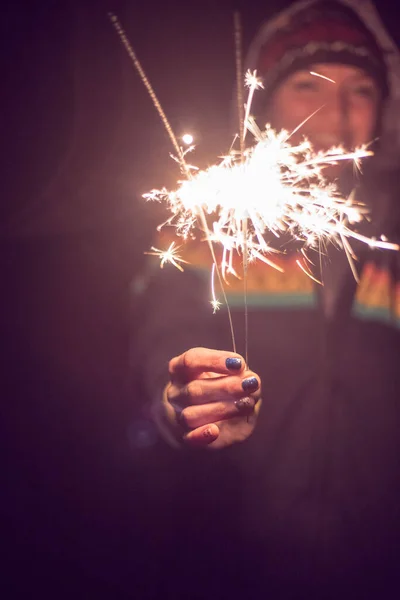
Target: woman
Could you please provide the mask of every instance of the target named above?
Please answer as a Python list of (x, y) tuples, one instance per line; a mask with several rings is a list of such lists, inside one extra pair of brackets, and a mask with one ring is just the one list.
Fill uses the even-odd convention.
[[(162, 271), (151, 279), (147, 290), (140, 363), (148, 394), (154, 401), (156, 421), (165, 438), (176, 446), (221, 449), (226, 460), (216, 479), (222, 481), (228, 465), (234, 469), (237, 486), (236, 493), (227, 492), (214, 481), (208, 498), (224, 507), (224, 533), (237, 548), (225, 563), (228, 569), (235, 563), (254, 575), (258, 592), (262, 574), (266, 592), (308, 597), (315, 592), (319, 597), (355, 595), (352, 585), (362, 586), (363, 597), (376, 593), (373, 584), (393, 586), (400, 527), (399, 519), (400, 407), (399, 330), (400, 304), (397, 254), (357, 246), (360, 282), (357, 286), (343, 252), (331, 246), (314, 272), (325, 284), (317, 286), (295, 266), (295, 254), (287, 250), (281, 259), (285, 274), (272, 272), (263, 265), (250, 267), (248, 288), (250, 369), (241, 355), (224, 350), (230, 347), (226, 314), (210, 315), (201, 259), (183, 274)], [(365, 176), (357, 182), (347, 167), (333, 167), (326, 174), (336, 180), (345, 195), (357, 186), (357, 196), (370, 206), (373, 215), (369, 235), (385, 233), (394, 241), (398, 239), (398, 210), (390, 173), (397, 159), (397, 139), (393, 138), (393, 112), (397, 104), (397, 52), (369, 3), (310, 1), (300, 2), (262, 27), (250, 50), (249, 64), (264, 79), (265, 90), (254, 107), (259, 120), (290, 131), (319, 108), (296, 135), (306, 135), (318, 150), (341, 144), (349, 149), (377, 140), (374, 159), (364, 164)], [(238, 339), (242, 339), (243, 285), (232, 282), (227, 289)], [(222, 555), (214, 519), (212, 540)], [(192, 514), (187, 507), (181, 510), (189, 527)], [(205, 459), (208, 468), (213, 468), (210, 458)]]

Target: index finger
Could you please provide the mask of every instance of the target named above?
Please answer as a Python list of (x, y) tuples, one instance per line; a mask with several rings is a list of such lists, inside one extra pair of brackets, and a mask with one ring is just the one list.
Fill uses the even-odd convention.
[(245, 369), (245, 362), (243, 357), (236, 353), (199, 347), (189, 350), (171, 360), (169, 364), (169, 370), (171, 381), (179, 381), (185, 383), (194, 379), (204, 372), (211, 372), (223, 375), (239, 374)]

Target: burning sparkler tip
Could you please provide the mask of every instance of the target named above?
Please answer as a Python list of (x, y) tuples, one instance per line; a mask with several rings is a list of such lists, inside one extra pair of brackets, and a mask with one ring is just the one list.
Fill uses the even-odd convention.
[(185, 144), (189, 146), (192, 144), (193, 144), (194, 139), (192, 135), (188, 133), (187, 133), (182, 136), (182, 140), (184, 143)]

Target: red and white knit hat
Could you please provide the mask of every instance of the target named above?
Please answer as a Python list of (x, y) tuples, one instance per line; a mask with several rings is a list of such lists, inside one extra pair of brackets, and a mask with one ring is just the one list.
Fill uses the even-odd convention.
[(260, 50), (256, 66), (258, 75), (262, 77), (266, 91), (270, 92), (288, 76), (296, 71), (309, 68), (312, 63), (337, 63), (356, 66), (364, 70), (375, 79), (385, 97), (388, 91), (387, 71), (381, 49), (377, 45), (375, 38), (353, 10), (339, 2), (328, 0), (311, 5), (298, 12), (271, 35)]

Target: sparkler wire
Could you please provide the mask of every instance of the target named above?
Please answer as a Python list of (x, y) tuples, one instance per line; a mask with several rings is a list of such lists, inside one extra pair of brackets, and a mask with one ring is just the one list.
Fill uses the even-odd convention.
[[(240, 15), (239, 11), (234, 11), (234, 30), (235, 46), (236, 68), (237, 100), (237, 105), (239, 124), (240, 154), (242, 163), (244, 162), (246, 126), (246, 119), (251, 102), (250, 97), (248, 99), (245, 116), (244, 112), (243, 89), (242, 38), (242, 28)], [(248, 249), (247, 245), (248, 225), (248, 220), (246, 216), (243, 221), (243, 280), (244, 302), (244, 317), (245, 339), (245, 360), (247, 366), (248, 364), (248, 303), (247, 299), (248, 291)]]
[(242, 54), (242, 30), (240, 14), (237, 10), (234, 13), (234, 32), (235, 48), (236, 70), (236, 90), (237, 108), (239, 124), (239, 128), (240, 150), (242, 159), (243, 161), (245, 147), (244, 146), (245, 134), (244, 111), (243, 88), (243, 77)]
[(110, 13), (109, 16), (110, 20), (136, 69), (139, 74), (144, 85), (159, 115), (168, 134), (176, 152), (179, 158), (179, 162), (186, 173), (187, 167), (183, 155), (182, 149), (179, 145), (176, 137), (155, 92), (143, 68), (134, 51), (125, 31), (116, 15)]
[[(182, 170), (188, 179), (192, 179), (190, 169), (185, 160), (183, 151), (179, 144), (171, 126), (159, 100), (141, 64), (136, 55), (124, 29), (121, 23), (116, 15), (109, 13), (110, 20), (141, 79), (159, 115), (177, 154), (178, 161)], [(210, 239), (208, 226), (204, 210), (200, 205), (197, 210), (202, 226), (205, 232), (207, 241), (215, 268), (220, 286), (221, 291), (227, 310), (231, 336), (233, 351), (236, 352), (236, 344), (230, 307), (227, 298), (219, 266), (216, 257), (212, 240)]]

